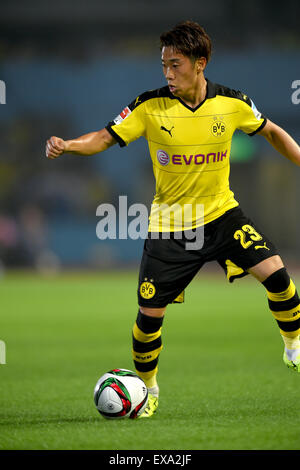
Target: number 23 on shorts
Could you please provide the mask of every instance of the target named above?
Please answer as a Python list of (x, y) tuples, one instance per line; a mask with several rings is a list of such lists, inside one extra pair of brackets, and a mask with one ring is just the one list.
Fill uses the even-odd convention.
[[(262, 236), (250, 225), (247, 224), (242, 226), (242, 228), (234, 232), (234, 237), (236, 240), (240, 240), (241, 246), (245, 249), (249, 248), (253, 243), (254, 242), (262, 240)], [(250, 240), (246, 241), (247, 235), (248, 233), (250, 237)]]

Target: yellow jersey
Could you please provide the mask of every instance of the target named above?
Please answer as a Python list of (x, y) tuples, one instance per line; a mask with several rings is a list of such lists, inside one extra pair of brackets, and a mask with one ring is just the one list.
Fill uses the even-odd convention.
[(193, 229), (216, 219), (232, 208), (238, 205), (229, 184), (231, 142), (235, 130), (239, 129), (252, 136), (264, 127), (266, 119), (256, 108), (252, 100), (241, 92), (207, 81), (207, 91), (205, 100), (193, 109), (172, 94), (167, 86), (141, 94), (124, 109), (106, 128), (122, 147), (142, 136), (147, 139), (156, 183), (156, 193), (151, 207), (149, 231), (178, 231)]

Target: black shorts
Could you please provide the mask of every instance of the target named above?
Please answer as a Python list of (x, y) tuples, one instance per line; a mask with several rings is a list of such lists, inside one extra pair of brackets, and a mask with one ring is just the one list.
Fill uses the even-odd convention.
[(230, 283), (236, 278), (248, 275), (247, 270), (266, 259), (279, 253), (271, 242), (261, 231), (252, 220), (244, 215), (239, 206), (228, 211), (222, 216), (204, 226), (203, 239), (203, 248), (190, 250), (186, 249), (186, 243), (191, 242), (190, 237), (186, 237), (183, 231), (179, 240), (171, 232), (169, 239), (162, 239), (162, 233), (156, 234), (158, 238), (154, 239), (150, 232), (144, 244), (144, 249), (139, 272), (138, 300), (139, 305), (145, 307), (160, 308), (174, 302), (183, 302), (185, 289), (203, 265), (210, 261), (216, 261), (222, 266)]

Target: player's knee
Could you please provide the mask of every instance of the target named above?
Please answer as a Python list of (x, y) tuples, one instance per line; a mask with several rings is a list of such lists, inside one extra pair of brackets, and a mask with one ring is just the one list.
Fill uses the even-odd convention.
[(268, 291), (272, 293), (277, 293), (285, 291), (289, 287), (291, 280), (289, 275), (285, 267), (282, 267), (274, 272), (263, 281), (262, 283), (267, 290)]
[(298, 331), (300, 327), (299, 320), (299, 316), (300, 312), (299, 307), (300, 302), (296, 287), (284, 267), (276, 271), (272, 274), (264, 281), (262, 283), (266, 289), (269, 307), (273, 315), (277, 322), (282, 334), (287, 336), (295, 331)]
[(160, 308), (152, 308), (144, 307), (140, 306), (139, 308), (141, 313), (148, 316), (155, 317), (163, 317), (165, 313), (166, 309), (166, 307)]

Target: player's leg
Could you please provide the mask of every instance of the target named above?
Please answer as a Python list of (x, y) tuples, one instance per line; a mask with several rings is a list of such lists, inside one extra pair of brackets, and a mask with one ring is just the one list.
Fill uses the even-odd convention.
[(248, 269), (248, 272), (254, 276), (257, 280), (261, 282), (265, 281), (268, 277), (278, 270), (284, 267), (284, 265), (279, 255), (275, 255), (263, 260), (254, 266)]
[(229, 281), (233, 282), (234, 278), (243, 277), (247, 272), (251, 274), (265, 286), (267, 292), (269, 307), (278, 324), (285, 347), (284, 356), (284, 362), (290, 367), (300, 371), (300, 346), (299, 342), (300, 324), (300, 313), (299, 298), (295, 287), (287, 272), (275, 246), (262, 232), (238, 207), (227, 214), (219, 224), (218, 233), (226, 242), (222, 255), (218, 260), (225, 272)]
[(136, 321), (133, 330), (133, 358), (136, 370), (138, 374), (144, 381), (148, 389), (148, 404), (144, 412), (140, 417), (151, 417), (155, 412), (158, 406), (159, 388), (157, 382), (158, 361), (162, 346), (161, 331), (166, 307), (162, 308), (149, 308), (140, 306)]
[(162, 342), (161, 331), (166, 307), (160, 308), (149, 308), (140, 306), (133, 330), (133, 360), (138, 374), (144, 381), (149, 391), (157, 397), (159, 392), (157, 382), (158, 361), (160, 353), (162, 349)]
[(261, 262), (255, 266), (249, 269), (249, 272), (261, 282), (267, 290), (267, 294), (269, 307), (280, 329), (280, 332), (285, 345), (284, 354), (284, 361), (288, 367), (300, 372), (300, 343), (299, 339), (300, 329), (300, 303), (298, 294), (295, 286), (279, 256), (274, 256)]
[(185, 241), (177, 239), (146, 239), (141, 262), (139, 276), (138, 297), (139, 311), (133, 329), (133, 346), (132, 350), (135, 367), (138, 374), (146, 383), (149, 393), (149, 405), (141, 417), (150, 417), (157, 408), (159, 390), (157, 382), (158, 363), (162, 346), (162, 338), (161, 333), (165, 311), (168, 304), (175, 302), (179, 303), (183, 302), (182, 292), (201, 267), (201, 262), (194, 252), (188, 253), (185, 249)]

